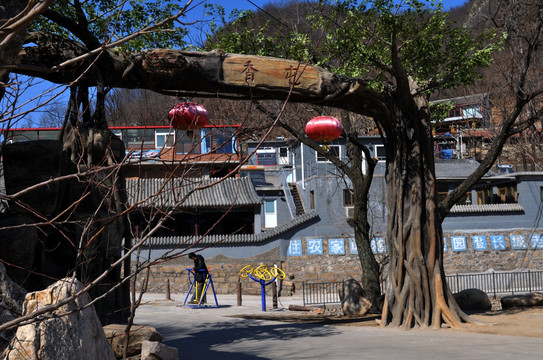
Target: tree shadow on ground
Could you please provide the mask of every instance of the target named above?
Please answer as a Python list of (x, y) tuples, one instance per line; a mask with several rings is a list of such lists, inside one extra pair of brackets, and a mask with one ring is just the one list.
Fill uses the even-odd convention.
[(300, 315), (294, 314), (250, 314), (248, 315), (233, 315), (229, 317), (258, 320), (266, 320), (301, 323), (314, 324), (345, 325), (374, 326), (379, 326), (377, 322), (381, 317), (380, 315), (357, 315), (345, 316), (331, 315), (309, 314)]
[[(265, 355), (271, 346), (271, 342), (290, 340), (307, 337), (321, 337), (333, 335), (338, 332), (333, 327), (323, 326), (319, 324), (297, 323), (280, 323), (272, 324), (250, 319), (222, 322), (193, 328), (181, 330), (177, 327), (161, 327), (157, 329), (167, 340), (162, 341), (165, 345), (178, 348), (180, 358), (187, 359), (254, 360), (273, 359)], [(217, 348), (225, 345), (231, 345), (236, 347), (237, 351), (223, 351)], [(245, 354), (239, 351), (240, 343), (252, 344)], [(255, 344), (260, 340), (267, 341), (260, 352), (255, 349)], [(256, 355), (257, 351), (263, 355)]]

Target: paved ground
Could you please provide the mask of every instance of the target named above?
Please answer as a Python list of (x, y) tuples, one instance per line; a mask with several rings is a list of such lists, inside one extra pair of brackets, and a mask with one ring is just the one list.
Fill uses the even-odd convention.
[(231, 295), (217, 295), (219, 308), (196, 309), (178, 306), (184, 299), (184, 295), (172, 295), (173, 301), (166, 301), (164, 295), (147, 294), (144, 299), (148, 302), (137, 310), (136, 324), (155, 326), (164, 337), (164, 344), (179, 348), (180, 359), (219, 360), (253, 360), (276, 359), (286, 360), (319, 359), (400, 359), (404, 360), (425, 359), (509, 359), (528, 360), (543, 359), (543, 339), (531, 337), (492, 335), (444, 330), (412, 330), (408, 331), (380, 328), (373, 326), (351, 324), (347, 326), (317, 323), (283, 322), (270, 319), (251, 319), (235, 317), (241, 315), (273, 315), (294, 313), (287, 310), (290, 304), (303, 305), (300, 297), (281, 297), (278, 310), (271, 310), (271, 298), (267, 298), (268, 312), (262, 313), (260, 296), (243, 296), (243, 306), (236, 306), (236, 297)]

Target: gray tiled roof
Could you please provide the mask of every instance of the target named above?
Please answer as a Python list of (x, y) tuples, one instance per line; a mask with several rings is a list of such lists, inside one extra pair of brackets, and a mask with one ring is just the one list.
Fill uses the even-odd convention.
[(486, 94), (484, 93), (482, 94), (478, 94), (466, 95), (452, 98), (442, 99), (433, 100), (432, 102), (436, 104), (442, 103), (445, 102), (451, 102), (457, 104), (471, 104), (475, 103), (480, 102), (485, 98)]
[(187, 246), (196, 244), (200, 246), (217, 244), (240, 245), (253, 245), (273, 239), (273, 238), (306, 222), (318, 217), (318, 213), (314, 210), (298, 216), (274, 228), (259, 234), (215, 235), (205, 236), (201, 238), (192, 236), (181, 236), (155, 237), (149, 238), (148, 242), (153, 246), (179, 246), (177, 245)]
[(246, 206), (257, 205), (261, 203), (260, 199), (256, 193), (252, 184), (248, 178), (228, 178), (221, 181), (214, 178), (177, 178), (168, 180), (166, 179), (131, 179), (127, 180), (127, 185), (128, 204), (135, 205), (141, 207), (151, 206), (162, 208), (167, 208), (176, 207), (180, 208), (201, 207), (225, 207), (234, 204), (238, 206)]
[(450, 213), (461, 213), (490, 212), (512, 212), (525, 211), (521, 204), (515, 203), (507, 203), (505, 204), (494, 204), (472, 205), (455, 205), (451, 208)]
[[(437, 179), (465, 179), (475, 171), (480, 164), (476, 161), (472, 159), (435, 159), (435, 167), (436, 175)], [(497, 174), (489, 170), (483, 177), (496, 176)]]

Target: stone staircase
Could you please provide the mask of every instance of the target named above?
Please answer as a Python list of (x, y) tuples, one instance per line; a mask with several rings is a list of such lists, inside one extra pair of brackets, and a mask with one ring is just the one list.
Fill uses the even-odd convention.
[(296, 212), (295, 211), (296, 216), (300, 215), (305, 214), (305, 211), (303, 203), (296, 183), (289, 183), (290, 192), (291, 192), (294, 203), (295, 204)]

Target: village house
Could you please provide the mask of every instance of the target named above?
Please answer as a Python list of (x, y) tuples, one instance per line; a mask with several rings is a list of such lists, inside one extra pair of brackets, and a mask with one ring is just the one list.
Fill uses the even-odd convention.
[[(237, 273), (247, 263), (265, 263), (282, 267), (289, 276), (297, 281), (330, 281), (359, 276), (360, 268), (351, 220), (353, 208), (350, 183), (331, 163), (310, 148), (294, 140), (281, 138), (263, 142), (246, 142), (247, 153), (242, 153), (236, 135), (236, 127), (219, 127), (207, 126), (189, 133), (165, 127), (119, 127), (111, 130), (124, 141), (127, 153), (125, 168), (128, 205), (135, 205), (130, 214), (133, 233), (136, 239), (142, 236), (170, 210), (168, 218), (148, 240), (151, 250), (151, 259), (178, 252), (197, 251), (203, 254), (216, 278), (215, 285), (220, 292), (233, 292), (236, 285)], [(506, 166), (485, 175), (478, 183), (451, 211), (443, 223), (445, 243), (445, 268), (448, 273), (463, 273), (524, 268), (542, 268), (543, 228), (541, 221), (543, 210), (543, 173), (510, 172)], [(381, 138), (377, 136), (360, 136), (360, 140), (378, 161), (369, 195), (369, 209), (373, 250), (379, 260), (386, 262), (386, 246), (384, 240), (387, 210), (385, 204), (385, 156)], [(457, 157), (440, 159), (440, 150), (436, 148), (437, 197), (443, 197), (478, 166), (476, 160)], [(183, 257), (174, 256), (168, 263), (154, 267), (152, 284), (160, 291), (167, 277), (171, 282), (172, 290), (182, 292), (186, 287), (184, 268), (191, 264)], [(13, 129), (10, 141), (16, 142), (31, 139), (52, 138), (59, 129)], [(329, 144), (329, 150), (341, 159), (345, 159), (345, 141), (340, 138)], [(228, 174), (232, 176), (219, 181), (221, 177)]]

